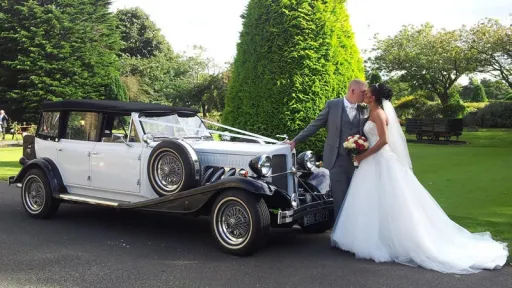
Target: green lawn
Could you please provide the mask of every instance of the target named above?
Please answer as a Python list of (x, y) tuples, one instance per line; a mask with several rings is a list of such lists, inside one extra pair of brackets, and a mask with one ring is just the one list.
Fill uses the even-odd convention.
[(0, 181), (8, 179), (8, 176), (13, 176), (17, 174), (21, 167), (19, 160), (22, 155), (22, 147), (9, 147), (7, 148), (0, 148)]
[(23, 139), (22, 135), (18, 134), (16, 134), (13, 140), (12, 134), (6, 134), (5, 137), (5, 139), (1, 139), (1, 136), (0, 138), (0, 142), (5, 141), (15, 141), (17, 140), (21, 142)]
[[(451, 218), (461, 225), (474, 232), (485, 231), (490, 231), (495, 238), (507, 242), (512, 246), (512, 175), (510, 165), (512, 161), (512, 129), (491, 129), (478, 132), (465, 132), (460, 139), (471, 143), (467, 145), (445, 145), (409, 144), (410, 153), (413, 163), (414, 172), (422, 183), (438, 202)], [(16, 175), (20, 167), (18, 161), (22, 153), (21, 148), (0, 148), (0, 180), (6, 180), (8, 176)], [(413, 139), (415, 135), (407, 135), (407, 137)]]
[(471, 143), (466, 145), (447, 145), (409, 144), (414, 172), (421, 182), (453, 220), (473, 232), (490, 231), (495, 238), (507, 242), (512, 246), (512, 184), (510, 163), (512, 163), (512, 129), (494, 129), (475, 132), (465, 132), (460, 139)]

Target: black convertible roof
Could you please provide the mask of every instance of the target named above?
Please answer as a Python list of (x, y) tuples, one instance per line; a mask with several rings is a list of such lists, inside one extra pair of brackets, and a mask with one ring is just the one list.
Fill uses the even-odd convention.
[(196, 109), (192, 108), (176, 107), (159, 104), (138, 102), (129, 102), (110, 100), (91, 100), (84, 99), (80, 100), (72, 100), (50, 101), (46, 101), (42, 103), (41, 107), (43, 111), (83, 111), (128, 113), (135, 112), (158, 113), (177, 113), (196, 114), (200, 112)]

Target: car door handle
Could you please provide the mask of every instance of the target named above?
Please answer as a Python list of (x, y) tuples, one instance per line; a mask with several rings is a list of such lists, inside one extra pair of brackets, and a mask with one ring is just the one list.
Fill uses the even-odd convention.
[(57, 151), (62, 151), (62, 148), (56, 148)]
[(92, 155), (98, 155), (98, 153), (96, 152), (91, 152)]

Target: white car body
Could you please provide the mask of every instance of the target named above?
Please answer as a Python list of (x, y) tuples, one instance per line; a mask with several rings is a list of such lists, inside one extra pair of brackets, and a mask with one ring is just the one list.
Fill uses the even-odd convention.
[[(84, 203), (114, 207), (120, 209), (141, 209), (186, 214), (211, 215), (214, 234), (222, 249), (237, 255), (248, 255), (258, 250), (261, 241), (265, 241), (269, 227), (299, 224), (306, 231), (317, 233), (330, 229), (333, 205), (327, 170), (315, 167), (314, 155), (307, 151), (297, 157), (288, 144), (269, 138), (199, 118), (195, 110), (188, 108), (176, 108), (155, 104), (94, 100), (68, 100), (45, 104), (35, 136), (24, 136), (24, 155), (19, 161), (23, 166), (18, 175), (9, 178), (9, 184), (17, 184), (21, 189), (23, 205), (30, 216), (37, 218), (49, 218), (56, 212), (61, 202)], [(214, 140), (213, 134), (240, 139), (245, 142)], [(222, 131), (208, 129), (206, 124), (220, 127)]]

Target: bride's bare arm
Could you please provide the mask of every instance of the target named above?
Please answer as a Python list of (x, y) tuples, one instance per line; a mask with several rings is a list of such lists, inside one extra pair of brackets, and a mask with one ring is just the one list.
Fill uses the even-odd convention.
[(387, 134), (386, 115), (384, 111), (379, 109), (380, 110), (377, 110), (374, 116), (376, 116), (374, 120), (374, 121), (376, 125), (379, 138), (379, 140), (375, 143), (376, 144), (362, 154), (360, 155), (360, 159), (355, 158), (357, 159), (355, 160), (361, 161), (372, 155), (377, 152), (383, 147), (387, 144)]

